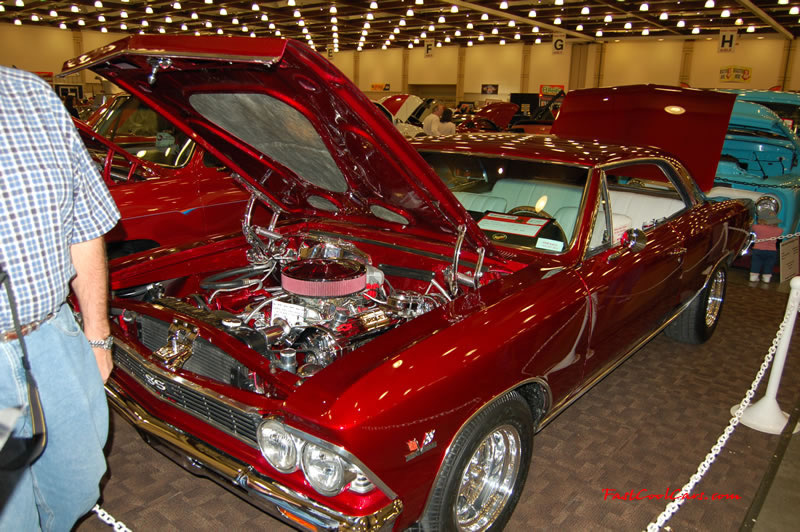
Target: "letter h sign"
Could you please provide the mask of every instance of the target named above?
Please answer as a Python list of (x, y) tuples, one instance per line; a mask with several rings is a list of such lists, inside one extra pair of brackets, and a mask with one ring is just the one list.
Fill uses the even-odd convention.
[(737, 44), (738, 30), (721, 30), (719, 38), (719, 44), (718, 53), (733, 53)]

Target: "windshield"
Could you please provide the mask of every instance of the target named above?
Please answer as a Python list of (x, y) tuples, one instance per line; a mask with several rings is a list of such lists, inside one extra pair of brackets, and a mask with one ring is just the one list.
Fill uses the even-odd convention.
[(195, 144), (183, 133), (145, 104), (136, 98), (129, 96), (120, 96), (96, 123), (93, 129), (102, 136), (112, 141), (128, 152), (143, 160), (167, 167), (182, 167), (189, 163)]
[(428, 151), (422, 151), (422, 155), (491, 240), (500, 245), (549, 253), (561, 253), (567, 251), (574, 242), (578, 219), (589, 174), (589, 168), (541, 161)]
[(800, 119), (800, 106), (793, 104), (780, 103), (759, 101), (758, 103), (770, 109), (780, 117), (791, 131), (797, 134), (798, 122)]

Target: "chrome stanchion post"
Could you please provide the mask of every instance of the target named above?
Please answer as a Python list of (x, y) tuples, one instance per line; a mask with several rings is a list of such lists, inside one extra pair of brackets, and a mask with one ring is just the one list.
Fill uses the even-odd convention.
[[(772, 434), (781, 434), (790, 416), (781, 410), (776, 398), (797, 314), (800, 301), (800, 277), (794, 277), (790, 282), (791, 290), (785, 316), (786, 326), (778, 343), (766, 391), (764, 397), (747, 408), (741, 418), (740, 422), (753, 429)], [(733, 416), (740, 405), (736, 405), (730, 410)], [(793, 428), (793, 433), (797, 433), (800, 428), (800, 424)]]

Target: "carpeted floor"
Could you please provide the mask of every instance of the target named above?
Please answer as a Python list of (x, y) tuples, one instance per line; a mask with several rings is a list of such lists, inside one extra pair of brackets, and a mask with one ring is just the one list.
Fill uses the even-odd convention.
[[(784, 313), (788, 294), (786, 285), (750, 285), (743, 270), (732, 270), (721, 321), (713, 338), (703, 346), (686, 346), (660, 335), (539, 432), (535, 438), (533, 462), (523, 496), (506, 530), (643, 530), (666, 506), (663, 500), (613, 500), (608, 491), (658, 494), (682, 488), (730, 420), (729, 407), (739, 402), (749, 387), (773, 339)], [(102, 491), (102, 507), (133, 530), (240, 530), (248, 527), (266, 530), (292, 530), (211, 482), (191, 475), (146, 445), (131, 428), (115, 414), (108, 452), (109, 474)], [(738, 495), (738, 500), (687, 500), (667, 524), (674, 530), (738, 530), (753, 498), (779, 438), (739, 426), (694, 493)], [(800, 333), (795, 331), (778, 398), (784, 410), (789, 412), (800, 396)], [(79, 532), (110, 529), (91, 514), (76, 527)], [(755, 397), (763, 395), (767, 377)]]

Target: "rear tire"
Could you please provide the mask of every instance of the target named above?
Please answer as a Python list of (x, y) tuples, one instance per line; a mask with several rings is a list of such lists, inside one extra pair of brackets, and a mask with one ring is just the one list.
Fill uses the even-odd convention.
[(705, 288), (685, 310), (665, 329), (665, 333), (668, 337), (681, 342), (695, 344), (702, 344), (711, 337), (718, 323), (721, 313), (726, 291), (727, 279), (727, 269), (721, 264), (712, 274)]
[(534, 423), (529, 406), (519, 393), (511, 392), (492, 403), (469, 422), (454, 440), (442, 466), (431, 493), (425, 513), (419, 523), (422, 530), (435, 531), (448, 530), (472, 531), (481, 530), (502, 530), (509, 519), (520, 497), (530, 465), (532, 450)]

